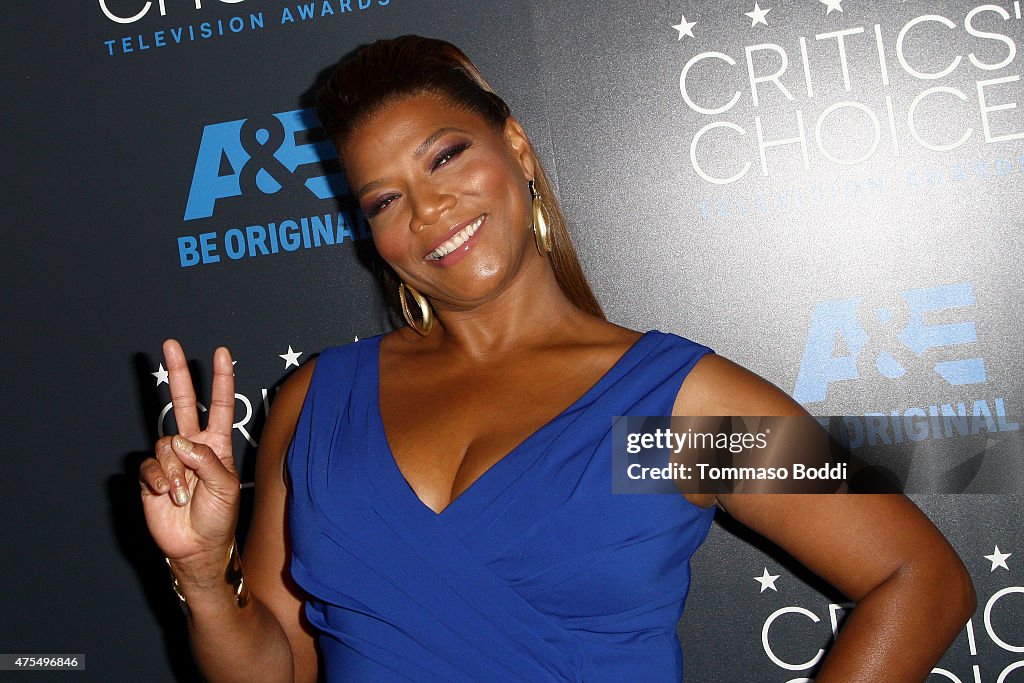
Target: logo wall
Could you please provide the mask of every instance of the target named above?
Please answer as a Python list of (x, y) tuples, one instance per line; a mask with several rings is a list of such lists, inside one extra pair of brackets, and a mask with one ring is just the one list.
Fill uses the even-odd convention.
[[(962, 282), (901, 291), (889, 301), (870, 302), (858, 297), (820, 301), (814, 306), (793, 396), (801, 404), (815, 404), (825, 401), (833, 384), (873, 377), (935, 385), (944, 388), (983, 384), (986, 380), (986, 367), (984, 358), (976, 354), (978, 341), (975, 319), (976, 302), (971, 282)], [(943, 323), (929, 324), (925, 320), (942, 315)], [(997, 398), (988, 405), (1003, 405), (1003, 398)]]
[[(119, 27), (131, 26), (134, 32), (103, 40), (104, 52), (110, 57), (133, 54), (138, 55), (157, 49), (194, 44), (246, 32), (258, 32), (273, 26), (283, 26), (350, 16), (372, 9), (389, 7), (393, 0), (317, 0), (313, 2), (286, 2), (278, 9), (266, 9), (266, 3), (259, 3), (256, 11), (212, 18), (208, 18), (219, 5), (239, 6), (248, 0), (208, 0), (205, 8), (202, 0), (98, 0), (100, 12), (108, 21)], [(203, 19), (193, 23), (186, 21), (197, 17)]]
[[(236, 405), (235, 418), (232, 428), (253, 447), (258, 447), (257, 434), (262, 427), (256, 425), (254, 406), (255, 401), (246, 394), (235, 392)], [(173, 404), (168, 393), (160, 399), (165, 401), (157, 419), (156, 429), (158, 437), (177, 433), (177, 427), (170, 421), (173, 416)], [(283, 362), (283, 371), (287, 373), (290, 368), (298, 368), (305, 351), (293, 349), (292, 345), (288, 343), (286, 352), (277, 355)], [(159, 394), (161, 385), (167, 386), (166, 392), (170, 391), (169, 373), (161, 361), (155, 371), (149, 373), (155, 382), (154, 388)], [(272, 400), (271, 390), (263, 386), (259, 391), (259, 402), (262, 406), (262, 414), (265, 418), (269, 413)], [(201, 402), (197, 402), (197, 410), (201, 413), (208, 413), (208, 408)], [(239, 416), (239, 405), (243, 414)], [(236, 359), (235, 368), (239, 367)], [(358, 342), (358, 336), (353, 340)]]
[[(993, 392), (977, 328), (978, 310), (972, 282), (962, 282), (900, 291), (889, 297), (831, 299), (818, 302), (813, 309), (793, 396), (810, 411), (822, 413), (822, 406), (864, 401), (862, 397), (888, 396), (854, 415), (845, 409), (843, 417), (820, 417), (822, 424), (856, 454), (858, 449), (892, 449), (872, 458), (871, 463), (902, 472), (904, 485), (914, 473), (918, 492), (1015, 492), (1022, 475), (1019, 454), (1021, 445), (1017, 406), (999, 390)], [(903, 403), (892, 405), (892, 396), (906, 397)]]
[[(251, 203), (286, 190), (297, 190), (319, 200), (332, 200), (331, 209), (337, 209), (338, 199), (348, 193), (332, 144), (324, 140), (307, 139), (320, 128), (312, 108), (282, 112), (258, 119), (243, 119), (206, 125), (202, 133), (184, 215), (185, 222), (211, 218), (225, 206), (242, 200)], [(274, 220), (183, 235), (177, 238), (178, 258), (181, 267), (218, 263), (223, 259), (236, 260), (340, 244), (367, 236), (367, 227), (355, 211), (330, 210), (316, 215), (279, 217)]]
[[(992, 579), (983, 582), (997, 586), (984, 591), (977, 578), (979, 612), (968, 623), (946, 657), (967, 664), (934, 667), (927, 681), (951, 681), (955, 683), (1011, 683), (1024, 679), (1024, 643), (1014, 642), (1014, 616), (1024, 611), (1024, 586), (1013, 584), (1019, 570), (1013, 552), (1004, 552), (996, 544), (992, 554), (963, 558), (971, 572), (987, 573)], [(761, 576), (751, 576), (759, 584), (758, 597), (754, 599), (761, 616), (760, 643), (763, 654), (786, 683), (813, 683), (812, 672), (821, 663), (830, 642), (839, 631), (841, 623), (853, 604), (787, 604), (776, 606), (780, 602), (791, 602), (784, 596), (794, 578), (783, 573), (771, 574), (768, 567), (763, 567)], [(959, 659), (960, 647), (966, 650), (967, 658)]]
[[(708, 187), (747, 188), (747, 192), (714, 193), (718, 201), (698, 201), (697, 208), (704, 217), (788, 211), (802, 204), (898, 191), (903, 194), (939, 184), (990, 180), (1024, 172), (1024, 120), (1018, 113), (1021, 88), (1017, 47), (1024, 28), (1020, 0), (963, 7), (951, 2), (956, 14), (927, 13), (896, 19), (912, 10), (912, 3), (881, 6), (861, 0), (822, 0), (799, 4), (778, 2), (774, 8), (745, 2), (730, 19), (721, 15), (713, 26), (701, 15), (713, 11), (706, 5), (684, 3), (680, 23), (671, 24), (685, 60), (677, 72), (679, 98), (686, 109), (686, 146), (693, 178)], [(982, 156), (968, 163), (951, 154), (960, 148), (980, 151)], [(803, 176), (799, 186), (779, 192), (777, 176), (787, 180)], [(720, 47), (723, 35), (740, 35), (743, 47)], [(864, 20), (866, 10), (880, 12), (878, 20)], [(756, 189), (769, 179), (777, 187)]]

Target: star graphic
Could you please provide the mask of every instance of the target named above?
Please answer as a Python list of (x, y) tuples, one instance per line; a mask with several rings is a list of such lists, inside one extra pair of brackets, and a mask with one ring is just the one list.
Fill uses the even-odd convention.
[(995, 571), (996, 567), (1001, 567), (1004, 569), (1009, 570), (1006, 560), (1013, 554), (1011, 553), (1002, 553), (996, 545), (993, 554), (984, 556), (987, 559), (991, 561), (992, 565), (990, 571)]
[(150, 373), (156, 380), (156, 386), (159, 386), (161, 384), (168, 384), (168, 372), (163, 366), (161, 362), (159, 365), (158, 371)]
[(686, 22), (685, 15), (681, 15), (681, 24), (673, 25), (672, 28), (678, 31), (679, 35), (677, 40), (682, 40), (684, 36), (694, 37), (692, 29), (696, 22)]
[(299, 367), (298, 357), (304, 352), (298, 351), (293, 351), (293, 350), (290, 344), (288, 347), (287, 353), (278, 355), (285, 361), (285, 369), (286, 369), (292, 366)]
[(761, 584), (759, 593), (763, 593), (767, 589), (771, 589), (778, 592), (775, 582), (781, 575), (770, 575), (766, 567), (765, 566), (762, 576), (753, 578)]
[(766, 18), (766, 14), (772, 10), (769, 8), (762, 10), (757, 2), (755, 3), (753, 11), (744, 14), (751, 18), (752, 22), (751, 26), (752, 28), (759, 23), (767, 26)]
[(844, 12), (841, 4), (844, 0), (818, 0), (823, 4), (827, 5), (827, 10), (826, 14), (830, 14), (834, 11)]

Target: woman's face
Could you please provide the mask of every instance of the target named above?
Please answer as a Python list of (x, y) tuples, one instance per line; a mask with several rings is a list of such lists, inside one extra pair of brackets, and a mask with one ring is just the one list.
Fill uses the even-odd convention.
[(343, 150), (346, 172), (356, 198), (369, 221), (377, 250), (402, 279), (446, 308), (470, 308), (493, 297), (514, 278), (530, 258), (540, 258), (533, 244), (531, 202), (527, 181), (534, 177), (534, 156), (520, 125), (511, 117), (499, 131), (478, 115), (455, 107), (434, 95), (415, 95), (397, 101), (356, 129)]

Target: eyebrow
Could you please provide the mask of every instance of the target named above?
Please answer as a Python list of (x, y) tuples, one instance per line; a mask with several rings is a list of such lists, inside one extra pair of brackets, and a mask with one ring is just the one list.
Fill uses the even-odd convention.
[[(413, 152), (413, 157), (417, 159), (421, 158), (440, 138), (449, 133), (454, 132), (467, 133), (463, 130), (455, 127), (442, 127), (427, 137)], [(368, 192), (386, 183), (384, 180), (375, 180), (366, 184), (356, 192), (356, 197), (360, 198)]]

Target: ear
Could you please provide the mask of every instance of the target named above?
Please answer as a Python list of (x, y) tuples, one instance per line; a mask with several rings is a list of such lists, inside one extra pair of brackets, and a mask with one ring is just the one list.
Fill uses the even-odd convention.
[(520, 123), (514, 117), (510, 116), (505, 120), (504, 131), (504, 137), (513, 155), (518, 162), (525, 177), (529, 179), (536, 177), (537, 161), (532, 147)]

